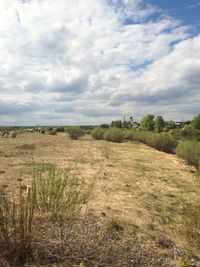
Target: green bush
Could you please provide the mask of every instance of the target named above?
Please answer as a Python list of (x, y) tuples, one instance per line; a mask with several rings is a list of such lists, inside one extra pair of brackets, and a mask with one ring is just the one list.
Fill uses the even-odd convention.
[(79, 179), (71, 174), (68, 169), (60, 170), (62, 169), (58, 169), (53, 165), (47, 164), (43, 164), (38, 167), (36, 172), (36, 176), (35, 183), (37, 203), (36, 207), (39, 211), (51, 213), (51, 217), (58, 214), (63, 214), (69, 218), (70, 218), (79, 212), (81, 208), (81, 206), (85, 201), (85, 194), (83, 193), (84, 185), (83, 180)]
[(133, 141), (134, 139), (134, 132), (132, 131), (124, 131), (124, 140), (126, 140)]
[(7, 131), (3, 131), (2, 136), (3, 137), (7, 138), (9, 136), (9, 132)]
[(200, 135), (200, 131), (195, 128), (195, 127), (191, 125), (188, 125), (184, 127), (181, 131), (181, 136), (186, 138), (189, 139), (195, 139), (199, 137)]
[(56, 135), (57, 134), (57, 130), (55, 129), (51, 130), (47, 133), (50, 135)]
[(12, 138), (16, 138), (17, 134), (16, 132), (12, 132), (10, 136)]
[(43, 129), (41, 129), (40, 133), (43, 134), (45, 134), (45, 130)]
[(186, 160), (188, 163), (189, 164), (196, 167), (199, 167), (200, 161), (200, 143), (196, 141), (184, 141), (180, 143), (179, 144), (177, 148), (176, 152), (179, 158)]
[(63, 126), (59, 126), (58, 128), (57, 126), (57, 132), (65, 132), (65, 128)]
[(172, 153), (177, 145), (177, 141), (172, 137), (168, 135), (154, 134), (148, 139), (147, 140), (147, 144), (152, 147), (160, 151), (171, 153)]
[(62, 223), (70, 219), (73, 219), (80, 211), (83, 204), (85, 204), (88, 193), (85, 189), (85, 184), (82, 179), (78, 179), (71, 174), (69, 170), (65, 170), (59, 169), (52, 165), (48, 164), (43, 164), (38, 166), (35, 172), (35, 176), (31, 183), (29, 182), (28, 187), (24, 184), (22, 179), (18, 179), (18, 184), (13, 187), (13, 190), (7, 185), (0, 186), (0, 267), (1, 265), (1, 256), (11, 264), (5, 266), (29, 266), (24, 263), (35, 261), (38, 263), (40, 256), (39, 250), (41, 249), (39, 242), (43, 240), (42, 233), (48, 222), (52, 222), (54, 225), (58, 224), (60, 228), (60, 239), (63, 232)]
[(79, 139), (81, 137), (85, 134), (84, 130), (83, 130), (79, 127), (70, 127), (69, 129), (68, 127), (68, 131), (67, 129), (69, 135), (71, 139)]
[(144, 132), (140, 131), (138, 132), (135, 131), (131, 132), (127, 132), (129, 133), (125, 134), (125, 138), (128, 140), (137, 141), (148, 145), (160, 151), (171, 153), (172, 153), (177, 145), (177, 141), (171, 136), (166, 134), (153, 133), (149, 132)]
[(93, 138), (93, 139), (98, 140), (104, 139), (103, 138), (103, 136), (105, 132), (105, 129), (101, 128), (97, 128), (93, 129), (93, 130), (91, 134)]
[(123, 141), (124, 137), (123, 131), (117, 128), (112, 128), (104, 132), (103, 137), (104, 140), (114, 142), (121, 143)]
[[(18, 178), (18, 183), (15, 189), (15, 199), (14, 196), (14, 191), (12, 195), (6, 185), (0, 187), (0, 251), (4, 252), (6, 257), (11, 261), (18, 261), (22, 264), (20, 266), (24, 266), (23, 264), (29, 254), (31, 250), (31, 246), (33, 237), (33, 223), (35, 211), (36, 198), (35, 197), (35, 190), (32, 184), (28, 189), (22, 184), (22, 180)], [(15, 264), (11, 266), (18, 266), (20, 265)]]

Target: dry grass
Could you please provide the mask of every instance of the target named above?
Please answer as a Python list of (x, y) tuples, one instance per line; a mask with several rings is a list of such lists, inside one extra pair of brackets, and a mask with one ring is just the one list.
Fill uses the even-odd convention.
[[(148, 243), (150, 244), (162, 236), (166, 236), (179, 246), (187, 246), (185, 239), (177, 230), (181, 222), (181, 213), (182, 203), (200, 200), (200, 190), (199, 183), (192, 173), (188, 172), (186, 168), (180, 164), (176, 156), (157, 151), (144, 145), (133, 142), (125, 142), (121, 144), (112, 143), (112, 156), (108, 160), (102, 153), (102, 147), (105, 141), (97, 141), (84, 137), (79, 140), (71, 140), (64, 134), (59, 134), (54, 136), (35, 134), (19, 134), (16, 139), (8, 139), (0, 138), (0, 158), (1, 162), (0, 169), (0, 183), (2, 184), (14, 181), (18, 178), (28, 179), (32, 176), (33, 168), (37, 164), (43, 162), (54, 164), (62, 168), (70, 168), (74, 174), (84, 178), (89, 184), (95, 183), (90, 203), (87, 209), (87, 213), (93, 213), (103, 219), (111, 220), (112, 218), (116, 218), (136, 227), (139, 235), (148, 237)], [(18, 149), (26, 144), (34, 145), (34, 149)], [(200, 255), (199, 251), (195, 251), (196, 255)]]

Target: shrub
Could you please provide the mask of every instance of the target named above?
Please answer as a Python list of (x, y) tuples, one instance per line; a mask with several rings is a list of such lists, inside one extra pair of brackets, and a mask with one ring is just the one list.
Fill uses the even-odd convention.
[(124, 134), (124, 140), (128, 140), (133, 141), (134, 140), (133, 135), (133, 131), (125, 131)]
[(12, 138), (16, 138), (17, 134), (16, 132), (12, 132), (10, 136)]
[(83, 193), (84, 185), (83, 180), (79, 179), (75, 176), (71, 175), (70, 170), (66, 169), (62, 170), (57, 169), (54, 165), (46, 164), (42, 164), (37, 169), (35, 182), (37, 203), (37, 209), (43, 212), (51, 213), (51, 216), (60, 215), (58, 214), (63, 214), (68, 217), (71, 217), (77, 214), (80, 210), (82, 205), (85, 201), (85, 196)]
[(67, 130), (69, 135), (71, 139), (78, 139), (84, 135), (84, 131), (79, 127), (71, 127)]
[(40, 134), (45, 134), (45, 130), (43, 129), (42, 128), (40, 132), (42, 133)]
[(114, 142), (121, 143), (123, 140), (124, 135), (122, 131), (122, 130), (116, 128), (112, 128), (104, 132), (103, 136), (104, 140)]
[(2, 134), (2, 138), (3, 137), (7, 138), (9, 136), (9, 132), (8, 131), (4, 131)]
[(55, 129), (51, 130), (47, 133), (50, 135), (56, 135), (57, 134), (57, 130)]
[(198, 138), (200, 135), (200, 131), (195, 128), (194, 126), (190, 125), (186, 126), (181, 130), (181, 136), (186, 137), (184, 138), (194, 139)]
[(35, 194), (35, 189), (32, 184), (26, 192), (26, 186), (23, 186), (20, 178), (17, 188), (18, 193), (14, 195), (13, 191), (13, 198), (9, 193), (6, 186), (2, 186), (0, 191), (0, 248), (3, 248), (5, 250), (5, 254), (8, 260), (15, 262), (20, 262), (22, 267), (27, 256), (31, 253), (31, 244), (33, 236), (33, 219), (35, 211), (35, 205), (36, 201)]
[(65, 132), (65, 128), (62, 126), (58, 127), (57, 128), (57, 132)]
[(177, 148), (176, 152), (179, 158), (186, 160), (188, 164), (192, 165), (193, 166), (198, 167), (200, 162), (200, 143), (196, 141), (184, 141), (180, 143), (179, 144)]
[(177, 145), (177, 141), (172, 137), (168, 135), (154, 134), (147, 139), (147, 144), (154, 148), (155, 148), (160, 151), (171, 153), (172, 153)]
[(98, 140), (104, 139), (103, 138), (103, 136), (105, 132), (105, 129), (101, 128), (97, 128), (93, 129), (93, 130), (91, 134), (93, 138), (93, 139)]
[(130, 140), (141, 142), (150, 146), (160, 151), (171, 153), (172, 153), (177, 145), (177, 141), (171, 136), (166, 134), (153, 133), (149, 132), (132, 132), (132, 134), (128, 137), (132, 139)]
[(28, 260), (34, 261), (35, 259), (38, 262), (40, 255), (40, 244), (42, 231), (47, 227), (47, 223), (51, 221), (55, 227), (56, 223), (60, 228), (60, 237), (63, 233), (62, 223), (67, 219), (72, 219), (81, 209), (82, 205), (86, 200), (86, 194), (84, 190), (84, 185), (83, 181), (71, 175), (70, 170), (58, 170), (55, 166), (47, 164), (42, 164), (36, 169), (34, 178), (28, 187), (22, 183), (22, 179), (18, 179), (18, 184), (12, 192), (8, 186), (4, 186), (0, 187), (0, 259), (2, 255), (12, 266), (25, 266)]
[(85, 130), (85, 134), (91, 135), (89, 134), (91, 134), (91, 130)]

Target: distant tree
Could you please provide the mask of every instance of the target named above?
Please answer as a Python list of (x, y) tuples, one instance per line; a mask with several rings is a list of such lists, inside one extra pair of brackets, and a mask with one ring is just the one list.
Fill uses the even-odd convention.
[(175, 122), (171, 120), (169, 121), (165, 121), (165, 126), (169, 129), (175, 129)]
[(199, 114), (193, 118), (191, 123), (196, 129), (200, 130), (200, 114)]
[(129, 127), (129, 122), (125, 120), (123, 120), (122, 124), (122, 128), (124, 128), (128, 129)]
[(111, 126), (112, 127), (118, 128), (122, 128), (122, 124), (121, 120), (115, 120), (117, 121), (112, 121)]
[(165, 125), (165, 123), (163, 117), (159, 115), (160, 116), (156, 116), (154, 123), (154, 128), (157, 132), (161, 132)]
[(141, 121), (140, 127), (139, 129), (143, 131), (150, 131), (154, 130), (154, 115), (149, 114), (145, 116), (144, 116)]
[(101, 128), (105, 129), (111, 127), (107, 124), (101, 124), (100, 127)]

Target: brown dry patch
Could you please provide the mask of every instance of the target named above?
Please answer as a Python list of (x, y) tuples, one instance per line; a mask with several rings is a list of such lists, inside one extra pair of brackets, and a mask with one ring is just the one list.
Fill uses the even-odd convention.
[[(42, 135), (38, 133), (33, 134), (19, 134), (16, 139), (8, 138), (0, 138), (0, 183), (8, 183), (14, 181), (18, 178), (29, 179), (33, 174), (34, 166), (42, 162), (54, 164), (62, 168), (70, 168), (78, 176), (82, 177), (89, 183), (94, 183), (94, 187), (92, 193), (88, 211), (109, 219), (116, 218), (138, 226), (141, 234), (150, 236), (153, 238), (157, 237), (161, 234), (166, 235), (177, 243), (182, 243), (181, 237), (175, 231), (177, 224), (181, 219), (180, 214), (181, 206), (184, 201), (198, 199), (200, 190), (197, 181), (192, 173), (188, 172), (184, 165), (181, 165), (175, 155), (163, 153), (144, 145), (133, 142), (125, 142), (121, 144), (110, 144), (112, 152), (108, 160), (102, 153), (102, 147), (105, 141), (97, 141), (84, 137), (80, 140), (70, 140), (65, 133), (54, 136)], [(34, 149), (27, 148), (34, 145)], [(25, 149), (18, 149), (23, 146)]]

